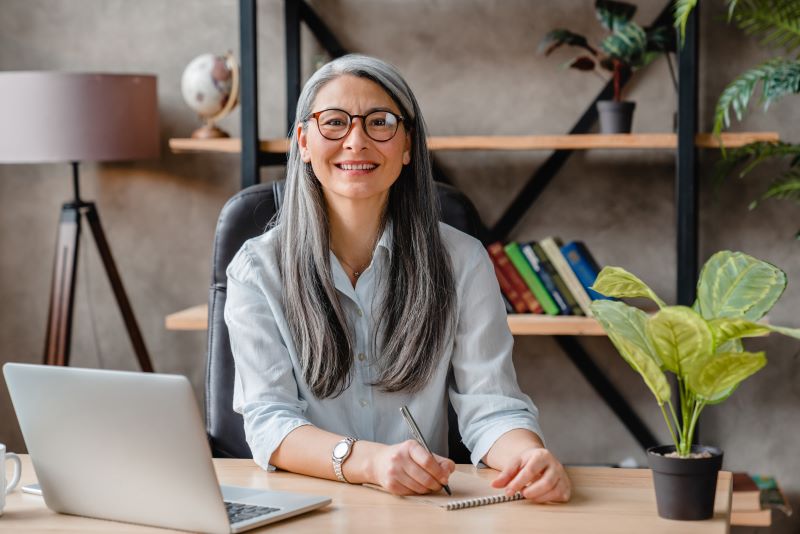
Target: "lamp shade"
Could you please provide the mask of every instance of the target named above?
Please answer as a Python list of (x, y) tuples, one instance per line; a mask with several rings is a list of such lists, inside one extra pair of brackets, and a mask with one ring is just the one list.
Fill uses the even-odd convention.
[(159, 137), (156, 77), (152, 75), (133, 75), (32, 71), (28, 72), (0, 72), (0, 163), (20, 163), (129, 160), (153, 158), (159, 156)]

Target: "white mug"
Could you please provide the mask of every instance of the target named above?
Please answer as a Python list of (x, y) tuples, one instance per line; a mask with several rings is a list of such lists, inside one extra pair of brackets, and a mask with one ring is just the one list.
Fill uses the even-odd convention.
[[(5, 504), (5, 495), (11, 492), (16, 487), (20, 480), (21, 472), (21, 462), (19, 457), (13, 453), (7, 453), (5, 445), (0, 443), (0, 516), (2, 515)], [(12, 477), (7, 486), (5, 480), (6, 466), (5, 461), (10, 459), (15, 465)]]

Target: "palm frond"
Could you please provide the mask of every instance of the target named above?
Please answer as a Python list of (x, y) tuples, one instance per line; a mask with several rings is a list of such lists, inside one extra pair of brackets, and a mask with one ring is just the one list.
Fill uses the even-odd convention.
[(800, 169), (794, 168), (784, 172), (776, 179), (772, 183), (768, 189), (763, 193), (759, 199), (752, 202), (749, 207), (751, 210), (756, 208), (758, 204), (769, 199), (779, 199), (792, 201), (796, 203), (800, 203)]
[(730, 108), (734, 111), (738, 120), (741, 120), (758, 86), (762, 84), (761, 101), (765, 109), (775, 100), (788, 94), (800, 92), (800, 60), (774, 58), (743, 73), (727, 86), (720, 96), (718, 100), (715, 112), (714, 132), (717, 136), (724, 127), (730, 127)]
[(741, 0), (729, 2), (729, 15), (732, 21), (748, 35), (759, 37), (762, 45), (774, 48), (783, 48), (788, 53), (792, 53), (800, 47), (800, 3), (795, 0)]
[(697, 3), (697, 0), (675, 0), (674, 7), (674, 26), (679, 29), (681, 43), (683, 43), (685, 38), (685, 31), (688, 20), (691, 13), (694, 9)]
[(725, 178), (733, 174), (736, 169), (740, 169), (737, 173), (737, 178), (743, 178), (763, 162), (777, 158), (783, 158), (792, 157), (790, 167), (794, 167), (800, 160), (800, 144), (793, 144), (782, 142), (770, 142), (763, 141), (751, 143), (740, 147), (728, 149), (723, 153), (724, 157), (717, 162), (714, 169), (713, 182), (717, 188)]

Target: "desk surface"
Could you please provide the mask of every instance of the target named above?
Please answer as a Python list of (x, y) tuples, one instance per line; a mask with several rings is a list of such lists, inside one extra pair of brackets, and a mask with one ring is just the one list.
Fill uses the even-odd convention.
[[(385, 534), (396, 533), (411, 534), (456, 532), (463, 533), (519, 532), (532, 533), (648, 533), (724, 533), (729, 531), (731, 476), (729, 472), (720, 472), (713, 520), (698, 522), (680, 522), (661, 519), (657, 515), (650, 470), (577, 467), (568, 469), (574, 488), (571, 503), (561, 505), (536, 505), (522, 501), (499, 504), (458, 511), (445, 511), (428, 505), (415, 503), (371, 489), (281, 472), (266, 473), (249, 460), (218, 460), (214, 462), (221, 483), (331, 496), (334, 502), (325, 508), (252, 531), (275, 533), (300, 533)], [(47, 509), (41, 497), (22, 493), (18, 488), (8, 496), (4, 513), (0, 520), (0, 532), (73, 532), (92, 533), (100, 532), (163, 533), (167, 530), (57, 514)], [(35, 476), (28, 456), (23, 456), (23, 483), (35, 483)], [(488, 469), (479, 470), (461, 464), (458, 469), (491, 480), (496, 472)]]

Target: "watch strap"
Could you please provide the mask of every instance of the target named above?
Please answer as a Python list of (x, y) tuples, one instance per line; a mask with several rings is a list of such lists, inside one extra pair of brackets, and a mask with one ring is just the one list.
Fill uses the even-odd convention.
[(342, 468), (344, 461), (348, 458), (352, 451), (353, 444), (357, 441), (357, 438), (347, 437), (339, 442), (337, 442), (337, 446), (342, 443), (348, 443), (348, 451), (346, 455), (341, 458), (337, 458), (332, 454), (332, 460), (334, 472), (336, 476), (339, 481), (345, 483), (350, 483), (344, 476)]

